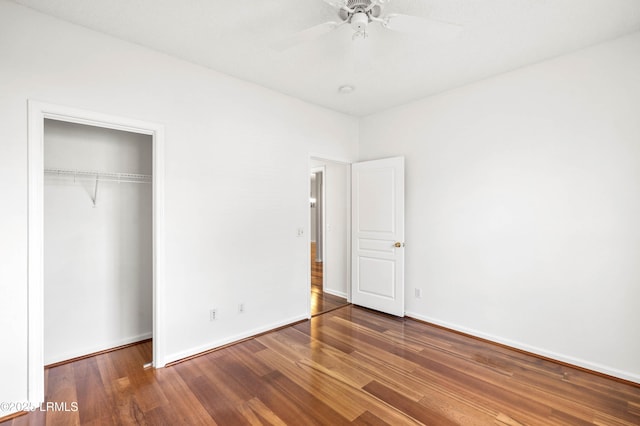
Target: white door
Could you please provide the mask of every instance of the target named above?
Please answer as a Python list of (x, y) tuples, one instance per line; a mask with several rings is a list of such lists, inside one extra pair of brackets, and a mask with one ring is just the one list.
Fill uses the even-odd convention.
[(404, 316), (404, 157), (389, 158), (352, 164), (352, 303), (369, 308), (398, 316)]

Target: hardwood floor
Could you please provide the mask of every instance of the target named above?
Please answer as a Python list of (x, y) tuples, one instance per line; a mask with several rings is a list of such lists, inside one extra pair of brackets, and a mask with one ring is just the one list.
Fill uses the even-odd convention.
[(311, 241), (310, 257), (311, 255), (311, 312), (312, 316), (327, 312), (340, 307), (348, 305), (347, 299), (323, 292), (323, 262), (315, 262), (316, 256), (316, 243)]
[(46, 370), (46, 397), (49, 402), (77, 402), (78, 412), (34, 412), (7, 422), (4, 426), (52, 424), (104, 425), (108, 424), (195, 425), (323, 424), (394, 425), (417, 424), (440, 425), (636, 425), (640, 424), (640, 388), (563, 366), (412, 320), (392, 317), (351, 306), (347, 306), (304, 322), (159, 370), (143, 369), (142, 364), (150, 355), (150, 342)]

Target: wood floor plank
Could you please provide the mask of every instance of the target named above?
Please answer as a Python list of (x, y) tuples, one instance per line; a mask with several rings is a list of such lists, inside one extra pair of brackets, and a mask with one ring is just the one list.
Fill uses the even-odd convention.
[(154, 369), (144, 369), (144, 364), (150, 355), (151, 345), (143, 343), (129, 351), (131, 357), (126, 356), (127, 352), (121, 351), (108, 352), (95, 357), (99, 372), (106, 392), (113, 404), (113, 409), (119, 411), (117, 418), (124, 419), (128, 422), (148, 423), (147, 414), (160, 407), (168, 405), (168, 401), (158, 383)]
[(264, 363), (256, 354), (257, 354), (267, 349), (264, 345), (260, 344), (261, 350), (253, 352), (245, 347), (240, 345), (228, 348), (230, 356), (236, 359), (237, 363), (251, 370), (258, 376), (263, 376), (273, 371), (272, 367)]
[(392, 388), (406, 397), (415, 401), (419, 401), (432, 391), (432, 388), (425, 382), (416, 378), (412, 371), (408, 371), (401, 369), (397, 369), (392, 365), (380, 360), (373, 354), (358, 351), (352, 355), (351, 359), (356, 367), (363, 370), (372, 376), (372, 378), (381, 383)]
[[(224, 365), (231, 378), (246, 389), (249, 393), (253, 395), (276, 416), (287, 424), (295, 424), (296, 421), (300, 422), (305, 421), (311, 422), (313, 420), (308, 415), (303, 407), (298, 407), (270, 383), (266, 378), (272, 373), (277, 372), (277, 369), (271, 369), (270, 372), (262, 376), (258, 375), (250, 368), (241, 362), (235, 362)], [(256, 353), (258, 357), (269, 351), (268, 348)], [(244, 409), (240, 408), (239, 413)]]
[(358, 331), (346, 328), (343, 323), (340, 327), (332, 327), (332, 331), (334, 335), (349, 342), (350, 344), (359, 348), (358, 352), (370, 354), (377, 357), (388, 365), (410, 372), (414, 370), (417, 366), (414, 362), (408, 360), (397, 354), (389, 352), (389, 347), (379, 347), (378, 344), (382, 344), (382, 340), (378, 339), (371, 339), (366, 336), (362, 336)]
[(269, 383), (282, 392), (287, 398), (296, 403), (296, 405), (306, 407), (307, 412), (313, 420), (313, 424), (328, 425), (337, 425), (348, 424), (347, 419), (334, 410), (330, 405), (325, 403), (311, 392), (298, 384), (279, 371), (276, 371), (265, 376)]
[(343, 306), (348, 305), (348, 301), (344, 298), (328, 293), (323, 290), (323, 275), (324, 269), (323, 262), (316, 262), (316, 243), (311, 241), (310, 252), (311, 278), (311, 315), (316, 316)]
[(379, 418), (384, 420), (391, 424), (414, 424), (413, 420), (408, 417), (403, 413), (391, 410), (382, 402), (361, 391), (357, 384), (346, 380), (341, 380), (338, 376), (314, 369), (307, 365), (287, 358), (273, 351), (264, 351), (259, 354), (276, 369), (295, 381), (302, 384), (312, 390), (317, 397), (330, 404), (347, 419), (354, 419), (368, 409)]
[(373, 381), (363, 388), (367, 392), (377, 397), (396, 409), (407, 414), (417, 420), (426, 424), (447, 426), (456, 424), (454, 421), (438, 413), (432, 411), (420, 404), (405, 397), (394, 390), (376, 381)]
[[(317, 326), (313, 328), (313, 338), (323, 342), (332, 347), (347, 354), (353, 353), (357, 347), (342, 339), (338, 336), (334, 336), (329, 329), (329, 331), (321, 327)], [(311, 322), (304, 322), (294, 326), (295, 329), (311, 337)], [(323, 317), (317, 317), (316, 321), (321, 319)]]
[(451, 420), (456, 424), (468, 426), (478, 426), (490, 424), (496, 421), (499, 413), (491, 412), (484, 407), (480, 407), (467, 403), (467, 401), (454, 397), (451, 394), (434, 391), (429, 393), (418, 402), (440, 416)]
[[(109, 398), (112, 402), (110, 415), (112, 419), (115, 418), (119, 419), (123, 422), (133, 424), (141, 422), (144, 415), (136, 400), (135, 394), (135, 390), (131, 385), (128, 377), (121, 377), (108, 380), (102, 379), (105, 384), (105, 391)], [(101, 419), (105, 419), (108, 417), (105, 413)], [(102, 362), (107, 361), (103, 359)]]
[[(421, 384), (414, 380), (411, 373), (412, 368), (399, 368), (400, 363), (393, 362), (396, 360), (387, 361), (383, 358), (379, 358), (375, 348), (368, 347), (354, 342), (354, 349), (357, 345), (361, 350), (354, 350), (349, 353), (345, 353), (330, 346), (318, 350), (330, 351), (333, 357), (341, 363), (340, 369), (349, 369), (360, 371), (368, 381), (375, 379), (385, 384), (392, 386), (404, 395), (417, 401), (423, 397), (425, 393), (421, 393)], [(323, 336), (323, 343), (326, 342), (325, 338), (334, 332), (330, 329), (324, 329), (322, 333), (315, 333), (316, 336)], [(339, 335), (336, 335), (335, 339), (340, 339)]]
[(563, 425), (582, 426), (593, 425), (592, 421), (585, 420), (585, 416), (593, 420), (593, 413), (589, 413), (589, 410), (585, 410), (585, 413), (580, 417), (576, 417), (568, 413), (560, 411), (553, 410), (550, 419), (553, 424)]
[(223, 394), (222, 390), (224, 383), (213, 381), (204, 376), (200, 376), (188, 382), (188, 384), (193, 393), (217, 424), (222, 425), (243, 425), (248, 423), (240, 413), (235, 409), (235, 405)]
[(79, 411), (80, 422), (83, 424), (109, 417), (114, 411), (115, 407), (113, 401), (109, 396), (107, 391), (107, 387), (101, 378), (96, 358), (86, 358), (73, 363), (74, 375), (77, 388), (78, 406), (83, 408)]
[(66, 411), (66, 405), (69, 405), (69, 410), (72, 410), (71, 404), (66, 404), (69, 401), (77, 401), (78, 399), (75, 383), (73, 368), (72, 364), (67, 364), (58, 369), (52, 369), (45, 371), (46, 376), (46, 380), (49, 385), (47, 394), (45, 396), (45, 401), (50, 402), (63, 402), (65, 405), (65, 411), (52, 411), (46, 420), (46, 425), (80, 425), (80, 419), (78, 411)]
[(317, 374), (335, 378), (354, 387), (358, 388), (367, 384), (372, 378), (357, 370), (348, 368), (341, 363), (340, 358), (337, 353), (331, 353), (331, 348), (317, 345), (314, 351), (310, 353), (288, 351), (282, 347), (280, 342), (271, 340), (270, 336), (265, 336), (263, 341), (266, 346), (271, 346), (273, 352), (280, 353), (286, 353), (288, 356), (297, 367), (307, 371), (309, 375)]
[(551, 408), (543, 404), (528, 398), (522, 398), (509, 389), (504, 389), (491, 382), (478, 379), (447, 366), (424, 359), (422, 367), (416, 370), (415, 375), (421, 379), (437, 383), (443, 389), (463, 395), (465, 400), (471, 401), (473, 404), (487, 406), (500, 412), (519, 422), (526, 424), (548, 424), (548, 419), (551, 413)]
[(165, 425), (169, 426), (170, 425), (181, 424), (179, 418), (173, 410), (168, 407), (162, 406), (158, 406), (145, 412), (138, 422), (132, 424), (149, 425), (160, 425), (164, 426)]
[(238, 382), (230, 372), (230, 366), (238, 361), (230, 354), (227, 354), (227, 356), (212, 360), (203, 359), (204, 364), (205, 376), (208, 380), (219, 384), (217, 393), (219, 397), (224, 397), (232, 406), (237, 407), (241, 405), (245, 402), (251, 399), (254, 395)]
[(309, 367), (289, 360), (272, 351), (265, 351), (259, 355), (267, 362), (274, 366), (274, 371), (278, 371), (294, 381), (313, 391), (317, 398), (328, 404), (332, 404), (341, 415), (347, 419), (353, 419), (357, 417), (366, 410), (366, 403), (362, 399), (353, 396), (354, 390), (353, 386), (341, 381), (337, 380), (332, 376), (316, 371)]
[(640, 423), (636, 421), (632, 422), (618, 418), (617, 416), (606, 413), (601, 411), (594, 413), (593, 424), (601, 425), (614, 426), (638, 426)]
[[(195, 395), (179, 373), (177, 368), (167, 368), (156, 372), (155, 376), (168, 402), (166, 406), (166, 411), (169, 411), (174, 415), (171, 417), (177, 419), (176, 424), (202, 425), (207, 424), (212, 425), (216, 424), (206, 410), (198, 400)], [(178, 394), (181, 397), (177, 398)]]
[(381, 333), (394, 328), (402, 329), (403, 324), (399, 323), (396, 324), (396, 319), (390, 316), (386, 315), (378, 319), (367, 312), (360, 312), (357, 310), (347, 311), (342, 309), (337, 315), (330, 317), (330, 321), (346, 323), (354, 330), (375, 331)]
[(366, 411), (362, 414), (352, 422), (353, 425), (362, 426), (390, 426), (390, 425), (377, 417), (370, 412)]
[(268, 379), (270, 375), (278, 372), (273, 372), (261, 378), (260, 383), (256, 382), (251, 384), (254, 389), (259, 400), (271, 411), (286, 424), (290, 425), (305, 424), (317, 424), (306, 408), (299, 405), (276, 387)]
[(240, 408), (241, 413), (248, 419), (251, 425), (264, 425), (283, 426), (287, 424), (281, 419), (266, 406), (259, 399), (255, 397), (243, 404)]
[(38, 411), (6, 421), (3, 426), (37, 425), (174, 424), (197, 425), (292, 425), (323, 424), (396, 425), (417, 424), (440, 425), (625, 425), (640, 425), (640, 387), (603, 377), (409, 319), (392, 317), (352, 306), (347, 306), (296, 325), (270, 333), (158, 370), (142, 368), (151, 355), (152, 343), (147, 342), (45, 370), (46, 401), (78, 405), (78, 412)]

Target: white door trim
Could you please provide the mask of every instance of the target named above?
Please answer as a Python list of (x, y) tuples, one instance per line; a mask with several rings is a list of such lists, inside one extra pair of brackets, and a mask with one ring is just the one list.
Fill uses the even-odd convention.
[(165, 286), (164, 257), (165, 253), (164, 240), (164, 129), (163, 125), (52, 104), (29, 100), (28, 105), (28, 399), (31, 404), (39, 404), (44, 402), (44, 268), (43, 260), (44, 232), (43, 222), (44, 170), (44, 120), (49, 119), (144, 134), (152, 136), (153, 235), (153, 365), (157, 368), (165, 366), (164, 290)]

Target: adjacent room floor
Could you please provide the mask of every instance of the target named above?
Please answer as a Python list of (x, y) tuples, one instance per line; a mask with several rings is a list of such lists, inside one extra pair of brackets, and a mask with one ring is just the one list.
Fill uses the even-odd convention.
[(327, 293), (323, 291), (323, 262), (316, 262), (316, 243), (311, 242), (310, 256), (311, 268), (311, 312), (312, 316), (327, 312), (342, 306), (348, 305), (348, 301), (344, 298)]
[(392, 317), (353, 306), (346, 306), (295, 325), (259, 336), (229, 347), (158, 370), (142, 368), (152, 347), (145, 343), (46, 370), (46, 401), (69, 404), (77, 402), (77, 412), (36, 412), (16, 418), (3, 425), (50, 424), (217, 424), (221, 425), (266, 424), (281, 425), (338, 424), (521, 425), (581, 425), (585, 424), (640, 425), (640, 388), (544, 360), (409, 319)]

